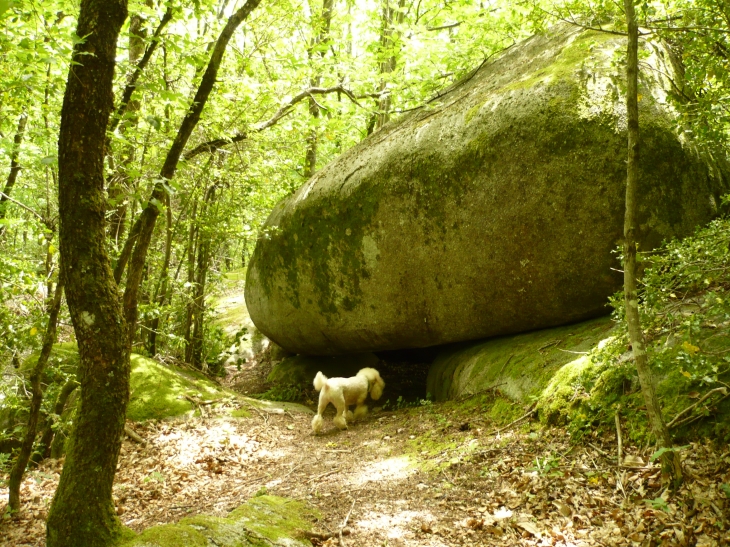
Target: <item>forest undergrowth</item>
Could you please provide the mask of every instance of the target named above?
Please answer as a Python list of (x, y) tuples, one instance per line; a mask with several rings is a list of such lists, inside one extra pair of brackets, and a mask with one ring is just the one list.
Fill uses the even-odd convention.
[[(145, 443), (124, 441), (114, 488), (114, 500), (121, 522), (137, 531), (199, 513), (224, 515), (253, 496), (267, 493), (307, 501), (323, 516), (313, 527), (319, 534), (309, 537), (314, 545), (434, 546), (481, 545), (597, 546), (602, 545), (727, 545), (730, 540), (727, 517), (730, 506), (730, 454), (726, 446), (707, 442), (693, 443), (683, 452), (688, 481), (675, 495), (662, 488), (659, 466), (650, 460), (651, 448), (623, 445), (623, 465), (618, 465), (616, 433), (593, 433), (575, 444), (566, 429), (545, 427), (527, 418), (522, 407), (513, 408), (513, 424), (497, 423), (489, 413), (495, 401), (489, 393), (458, 402), (420, 405), (392, 411), (377, 411), (345, 432), (334, 428), (329, 414), (323, 435), (313, 436), (310, 426), (311, 414), (294, 408), (262, 410), (247, 402), (238, 402), (240, 418), (230, 418), (230, 408), (199, 408), (201, 416), (131, 425)], [(45, 545), (45, 520), (63, 460), (49, 460), (27, 474), (21, 490), (24, 507), (18, 516), (1, 520), (1, 545), (24, 547)]]
[[(533, 410), (503, 398), (497, 389), (448, 403), (399, 399), (374, 410), (365, 420), (341, 432), (332, 425), (332, 407), (326, 417), (324, 435), (311, 434), (311, 394), (307, 405), (262, 405), (258, 400), (229, 398), (223, 405), (199, 403), (194, 413), (179, 418), (128, 424), (140, 439), (124, 441), (114, 488), (114, 502), (121, 522), (136, 531), (201, 513), (223, 516), (252, 497), (266, 493), (305, 501), (322, 514), (308, 537), (314, 545), (442, 546), (465, 545), (606, 546), (730, 546), (730, 455), (723, 416), (730, 330), (730, 222), (720, 219), (684, 241), (669, 243), (662, 251), (643, 256), (642, 319), (654, 368), (676, 376), (673, 388), (682, 394), (665, 414), (672, 417), (678, 408), (684, 438), (682, 452), (686, 481), (674, 494), (664, 487), (652, 444), (630, 428), (642, 419), (640, 402), (616, 412), (615, 402), (603, 400), (601, 415), (584, 412), (584, 419), (560, 428), (539, 423)], [(24, 547), (45, 546), (45, 521), (64, 460), (49, 459), (27, 473), (21, 488), (22, 511), (0, 520), (0, 545)], [(245, 395), (271, 389), (265, 378), (272, 362), (255, 360), (231, 365), (221, 383)], [(597, 354), (610, 365), (614, 377), (631, 375), (622, 328)], [(387, 384), (398, 386), (398, 381), (383, 370)], [(616, 320), (621, 320), (621, 298), (617, 298)], [(8, 496), (4, 485), (0, 498)], [(628, 389), (629, 398), (639, 393)]]

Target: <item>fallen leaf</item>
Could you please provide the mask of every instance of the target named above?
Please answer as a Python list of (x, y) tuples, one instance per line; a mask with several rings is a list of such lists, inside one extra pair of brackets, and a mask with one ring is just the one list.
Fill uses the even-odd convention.
[(554, 500), (552, 503), (554, 504), (562, 516), (568, 517), (572, 515), (572, 510), (569, 505), (557, 500)]
[(534, 536), (539, 537), (542, 535), (538, 527), (534, 523), (527, 521), (522, 521), (517, 523), (517, 527), (518, 526)]

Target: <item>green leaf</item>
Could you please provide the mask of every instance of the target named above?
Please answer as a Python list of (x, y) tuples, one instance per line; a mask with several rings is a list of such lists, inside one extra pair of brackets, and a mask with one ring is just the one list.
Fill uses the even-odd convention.
[(159, 131), (161, 127), (161, 123), (159, 118), (155, 116), (148, 115), (146, 118), (147, 122), (156, 130)]
[(651, 461), (655, 461), (655, 460), (663, 455), (668, 452), (679, 452), (685, 449), (689, 448), (690, 445), (685, 445), (685, 446), (670, 448), (663, 447), (657, 450), (650, 458)]
[(0, 17), (12, 6), (13, 2), (12, 0), (0, 0)]

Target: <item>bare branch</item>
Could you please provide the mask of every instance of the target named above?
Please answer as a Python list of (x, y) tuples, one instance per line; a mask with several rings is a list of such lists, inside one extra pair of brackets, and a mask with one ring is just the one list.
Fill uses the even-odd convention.
[(5, 200), (10, 201), (29, 212), (34, 215), (42, 221), (45, 222), (44, 217), (31, 208), (16, 200), (12, 198), (8, 195), (0, 191), (0, 196)]
[[(338, 92), (344, 94), (357, 106), (362, 107), (357, 98), (352, 92), (341, 84), (336, 86), (327, 88), (317, 87), (311, 87), (304, 90), (293, 97), (278, 109), (271, 118), (253, 126), (250, 133), (258, 133), (273, 126), (290, 113), (295, 105), (307, 98), (312, 98), (316, 95), (324, 95)], [(230, 137), (219, 138), (202, 143), (184, 154), (183, 159), (188, 160), (202, 153), (212, 153), (224, 146), (245, 140), (249, 137), (249, 132), (242, 132)]]
[(454, 28), (459, 26), (463, 23), (461, 21), (449, 24), (447, 24), (435, 27), (427, 27), (426, 30), (429, 31), (437, 31)]

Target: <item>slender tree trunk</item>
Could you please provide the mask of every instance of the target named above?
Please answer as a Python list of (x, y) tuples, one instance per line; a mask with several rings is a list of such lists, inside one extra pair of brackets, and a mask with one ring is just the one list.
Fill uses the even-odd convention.
[[(20, 148), (24, 134), (27, 122), (27, 115), (24, 111), (19, 118), (17, 129), (14, 139), (14, 145), (12, 150), (9, 174), (3, 191), (3, 195), (0, 195), (0, 219), (5, 219), (8, 205), (7, 201), (10, 196), (17, 179), (18, 174), (21, 168), (18, 160)], [(0, 224), (0, 238), (5, 233), (5, 226)]]
[(31, 455), (37, 431), (37, 427), (43, 395), (41, 384), (41, 379), (56, 339), (56, 332), (58, 317), (61, 305), (63, 290), (63, 279), (59, 279), (49, 312), (49, 317), (40, 354), (30, 376), (31, 390), (32, 395), (27, 426), (23, 442), (10, 474), (8, 483), (9, 493), (9, 505), (12, 512), (20, 509), (20, 487), (25, 470)]
[[(168, 153), (160, 173), (160, 178), (165, 181), (171, 180), (175, 174), (179, 160), (191, 134), (198, 122), (215, 83), (219, 67), (228, 44), (234, 32), (261, 0), (247, 0), (247, 2), (233, 14), (222, 31), (213, 50), (208, 66), (204, 74), (190, 109), (182, 122), (177, 135)], [(130, 348), (136, 329), (138, 294), (145, 262), (157, 218), (160, 211), (157, 203), (164, 202), (166, 190), (162, 183), (157, 183), (147, 205), (141, 214), (139, 231), (129, 265), (124, 296), (124, 305)]]
[(195, 265), (197, 231), (197, 202), (194, 202), (188, 239), (187, 262), (187, 280), (190, 287), (190, 298), (186, 306), (186, 313), (183, 334), (186, 343), (185, 350), (185, 363), (191, 363), (193, 356), (192, 331), (192, 326), (195, 314), (194, 299)]
[[(198, 240), (197, 263), (194, 277), (192, 307), (194, 315), (191, 339), (192, 345), (191, 364), (200, 369), (204, 369), (203, 355), (204, 349), (204, 333), (205, 297), (207, 274), (209, 268), (211, 239), (210, 230), (205, 225), (198, 229)], [(205, 220), (206, 213), (210, 211), (211, 204), (215, 201), (217, 185), (213, 184), (208, 189), (204, 198), (204, 208), (201, 212), (201, 219)]]
[(81, 0), (76, 35), (85, 37), (75, 45), (61, 113), (59, 137), (59, 202), (61, 266), (67, 301), (79, 349), (80, 405), (67, 446), (67, 456), (47, 521), (47, 547), (109, 547), (120, 538), (121, 526), (112, 501), (112, 487), (117, 465), (129, 394), (129, 376), (130, 368), (128, 338), (121, 304), (106, 250), (104, 171), (106, 132), (113, 105), (113, 82), (118, 34), (127, 16), (127, 0)]
[[(108, 235), (116, 244), (123, 237), (127, 211), (127, 202), (124, 197), (128, 190), (129, 177), (126, 172), (135, 159), (135, 146), (130, 144), (126, 146), (122, 158), (117, 164), (114, 175), (111, 176), (108, 188), (109, 199), (115, 204), (110, 216)], [(144, 53), (145, 31), (142, 17), (138, 15), (130, 16), (129, 35), (129, 61), (131, 65), (136, 65)], [(122, 113), (128, 112), (132, 115), (119, 125), (119, 132), (123, 135), (129, 128), (137, 125), (138, 121), (137, 114), (142, 106), (139, 100), (131, 100), (131, 92), (128, 99), (120, 105)]]
[(381, 78), (380, 90), (381, 94), (378, 106), (378, 113), (376, 123), (376, 128), (379, 129), (389, 121), (392, 107), (392, 100), (390, 92), (388, 88), (388, 79), (390, 74), (394, 72), (397, 66), (397, 56), (395, 47), (399, 37), (395, 28), (395, 24), (399, 25), (403, 23), (405, 14), (404, 10), (405, 4), (405, 0), (399, 0), (398, 8), (391, 7), (391, 0), (384, 0), (381, 37), (381, 46), (384, 51), (389, 52), (389, 56), (380, 63), (380, 73), (386, 77)]
[[(315, 18), (312, 24), (313, 30), (313, 35), (308, 52), (308, 56), (311, 65), (315, 56), (319, 54), (320, 58), (324, 58), (326, 52), (322, 49), (322, 45), (328, 43), (334, 4), (334, 0), (323, 0), (322, 11), (320, 18)], [(305, 157), (304, 178), (310, 178), (316, 170), (318, 139), (318, 132), (316, 126), (310, 130), (307, 140), (307, 148)], [(320, 116), (320, 107), (311, 95), (308, 100), (310, 114), (316, 121)], [(320, 86), (321, 82), (321, 76), (319, 67), (314, 67), (315, 74), (310, 81), (310, 87), (316, 88)]]
[[(637, 287), (637, 265), (636, 222), (639, 148), (638, 77), (638, 27), (635, 16), (633, 0), (624, 0), (628, 30), (627, 75), (628, 158), (627, 169), (626, 204), (624, 232), (624, 284), (626, 315), (630, 341), (632, 346), (634, 359), (647, 411), (647, 415), (651, 429), (660, 447), (671, 449), (672, 445), (670, 436), (662, 415), (658, 399), (656, 395), (654, 379), (648, 362), (639, 315)], [(682, 481), (681, 459), (678, 452), (669, 450), (661, 457), (663, 474), (671, 479), (672, 487), (677, 488)]]
[(167, 295), (167, 289), (169, 281), (169, 267), (171, 259), (173, 234), (172, 219), (171, 201), (167, 195), (166, 218), (166, 228), (165, 251), (163, 264), (161, 269), (159, 281), (155, 288), (153, 299), (158, 308), (158, 314), (151, 320), (148, 342), (148, 350), (150, 355), (154, 356), (157, 352), (157, 332), (159, 328), (161, 308), (165, 303)]
[[(37, 445), (37, 449), (31, 458), (32, 463), (37, 464), (44, 459), (49, 457), (51, 453), (51, 448), (55, 433), (53, 427), (55, 419), (51, 416), (47, 416), (41, 439)], [(57, 397), (54, 407), (53, 415), (59, 416), (63, 413), (68, 400), (70, 396), (76, 389), (79, 385), (78, 381), (73, 378), (65, 383)]]

